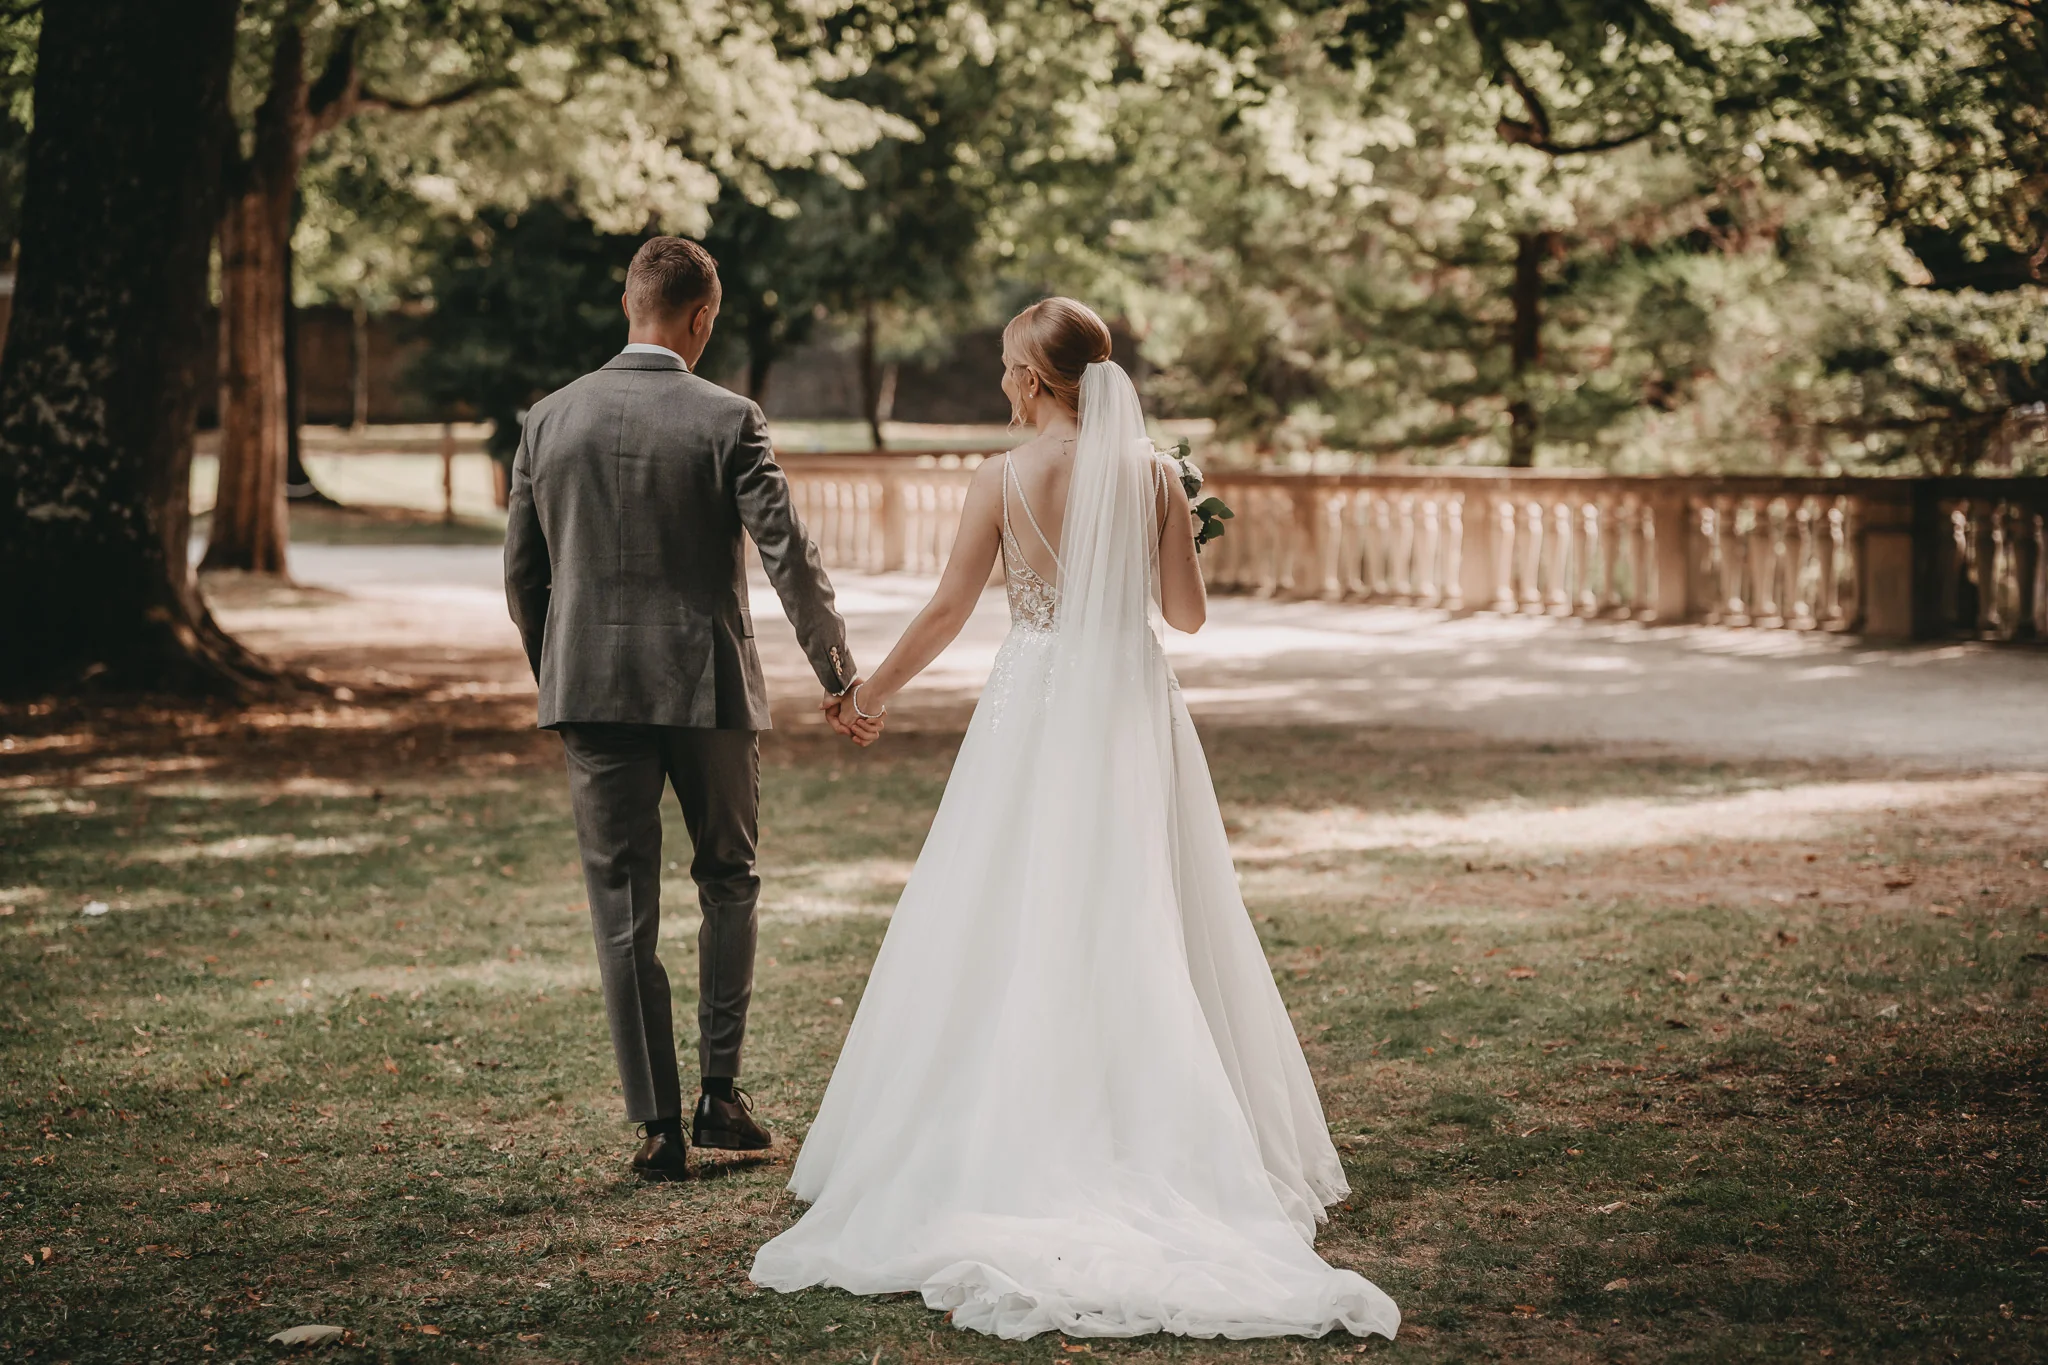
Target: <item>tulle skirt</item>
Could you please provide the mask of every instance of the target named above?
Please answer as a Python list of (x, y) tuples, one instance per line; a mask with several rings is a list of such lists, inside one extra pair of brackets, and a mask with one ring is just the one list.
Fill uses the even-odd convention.
[[(824, 1285), (866, 1294), (917, 1290), (957, 1326), (1015, 1339), (1054, 1329), (1072, 1336), (1132, 1336), (1161, 1331), (1201, 1337), (1395, 1333), (1400, 1313), (1390, 1298), (1357, 1273), (1328, 1266), (1312, 1248), (1316, 1224), (1347, 1189), (1302, 1052), (1240, 897), (1206, 762), (1177, 690), (1172, 695), (1167, 809), (1091, 814), (1105, 839), (1076, 842), (1045, 784), (1053, 635), (1020, 625), (1001, 649), (923, 851), (898, 906), (789, 1188), (811, 1208), (757, 1253), (752, 1280), (783, 1292)], [(1041, 897), (1045, 860), (1101, 859), (1102, 877), (1061, 862), (1073, 892)]]

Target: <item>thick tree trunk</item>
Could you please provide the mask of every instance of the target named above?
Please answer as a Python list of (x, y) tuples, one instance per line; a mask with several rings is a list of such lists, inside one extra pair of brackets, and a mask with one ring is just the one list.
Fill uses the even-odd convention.
[(1538, 427), (1536, 409), (1527, 389), (1529, 373), (1541, 361), (1542, 262), (1553, 250), (1553, 233), (1519, 233), (1511, 294), (1513, 310), (1510, 338), (1513, 395), (1509, 407), (1511, 421), (1509, 467), (1528, 468), (1534, 464)]
[(45, 5), (22, 211), (20, 273), (0, 377), (0, 688), (15, 692), (97, 685), (192, 691), (231, 691), (266, 675), (264, 667), (217, 630), (199, 598), (188, 567), (189, 475), (210, 245), (219, 211), (237, 0), (94, 0)]
[(286, 487), (290, 414), (285, 355), (290, 283), (289, 248), (293, 203), (308, 117), (303, 41), (297, 28), (286, 24), (278, 34), (266, 96), (256, 115), (252, 155), (235, 166), (220, 227), (221, 285), (221, 445), (219, 489), (202, 570), (230, 569), (282, 575), (287, 572), (288, 529)]

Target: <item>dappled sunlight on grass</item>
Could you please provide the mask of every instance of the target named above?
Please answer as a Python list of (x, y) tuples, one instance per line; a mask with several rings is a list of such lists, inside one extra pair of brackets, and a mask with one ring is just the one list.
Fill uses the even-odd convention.
[(1605, 799), (1544, 807), (1526, 799), (1479, 804), (1459, 810), (1395, 814), (1337, 807), (1312, 812), (1254, 807), (1237, 809), (1235, 852), (1240, 861), (1279, 859), (1340, 850), (1397, 850), (1538, 852), (1649, 848), (1726, 840), (1787, 841), (1834, 837), (1855, 829), (1873, 814), (1901, 815), (1938, 807), (2008, 802), (2048, 802), (2048, 777), (2011, 775), (1942, 780), (1821, 782), (1763, 786), (1743, 792)]

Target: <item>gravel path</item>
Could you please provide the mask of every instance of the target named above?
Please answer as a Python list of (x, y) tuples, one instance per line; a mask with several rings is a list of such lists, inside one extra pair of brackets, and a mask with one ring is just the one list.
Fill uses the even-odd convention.
[[(1521, 740), (1666, 745), (1691, 753), (1880, 760), (1915, 769), (2048, 771), (2048, 651), (1969, 645), (1881, 647), (1794, 632), (1672, 628), (1486, 615), (1457, 618), (1402, 608), (1221, 598), (1204, 632), (1168, 642), (1190, 704), (1198, 717), (1235, 723), (1333, 723), (1449, 728)], [(265, 647), (345, 669), (351, 660), (396, 674), (424, 673), (496, 690), (528, 685), (499, 589), (499, 553), (492, 547), (298, 545), (293, 551), (296, 580), (316, 592), (289, 603), (222, 596), (222, 616)], [(956, 724), (977, 693), (1008, 624), (1002, 595), (991, 591), (959, 640), (899, 703), (903, 723)], [(930, 591), (932, 579), (845, 574), (837, 581), (857, 657), (872, 668)], [(752, 604), (779, 713), (801, 723), (815, 687), (766, 582), (755, 582)]]

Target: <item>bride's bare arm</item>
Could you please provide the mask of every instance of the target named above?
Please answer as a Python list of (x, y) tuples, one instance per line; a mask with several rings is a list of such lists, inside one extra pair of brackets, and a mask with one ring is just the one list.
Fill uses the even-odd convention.
[(938, 588), (880, 666), (860, 688), (860, 707), (873, 714), (928, 665), (955, 639), (972, 613), (991, 576), (1000, 543), (1000, 460), (987, 460), (978, 469), (965, 501), (959, 528)]
[(1166, 622), (1176, 629), (1190, 634), (1198, 631), (1206, 621), (1206, 590), (1199, 566), (1194, 536), (1192, 509), (1175, 472), (1169, 471), (1161, 480), (1162, 527), (1159, 558), (1161, 610)]

